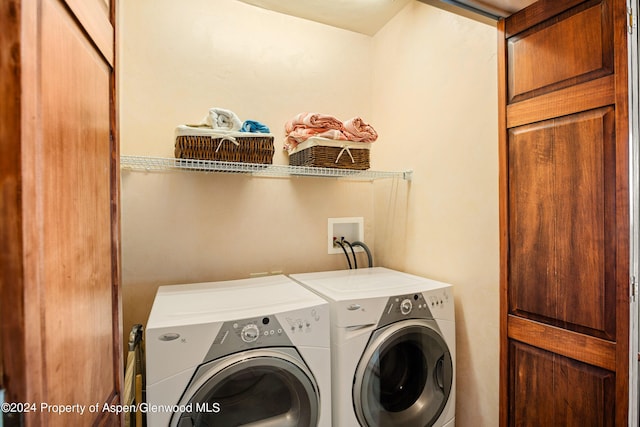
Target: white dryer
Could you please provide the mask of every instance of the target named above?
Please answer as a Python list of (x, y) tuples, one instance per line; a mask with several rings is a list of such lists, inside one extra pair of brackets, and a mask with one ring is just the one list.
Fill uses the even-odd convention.
[(290, 275), (298, 282), (322, 296), (331, 304), (331, 315), (333, 425), (337, 427), (357, 426), (374, 427), (453, 427), (455, 423), (455, 327), (454, 304), (451, 285), (383, 268), (371, 268)]
[(282, 275), (231, 281), (164, 286), (158, 289), (146, 327), (147, 383), (146, 415), (149, 427), (184, 426), (254, 426), (327, 427), (331, 426), (329, 312), (326, 301)]

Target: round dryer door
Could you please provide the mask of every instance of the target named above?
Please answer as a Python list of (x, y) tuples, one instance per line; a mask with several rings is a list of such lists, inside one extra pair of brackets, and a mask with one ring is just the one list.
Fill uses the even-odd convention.
[(319, 397), (317, 385), (312, 375), (296, 351), (291, 349), (258, 349), (237, 354), (207, 363), (199, 368), (178, 406), (183, 412), (175, 412), (169, 425), (178, 427), (237, 426), (250, 425), (256, 427), (309, 427), (317, 425), (319, 416)]
[(371, 427), (423, 427), (433, 425), (443, 411), (450, 394), (453, 380), (453, 366), (450, 352), (434, 321), (417, 319), (397, 322), (375, 331), (358, 365), (354, 379), (353, 400), (356, 413), (361, 425)]

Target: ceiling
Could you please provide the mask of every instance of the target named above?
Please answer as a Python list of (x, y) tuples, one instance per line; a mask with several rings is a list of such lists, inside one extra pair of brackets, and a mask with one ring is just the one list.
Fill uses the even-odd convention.
[[(268, 0), (239, 0), (245, 3), (282, 13), (369, 35), (373, 35), (381, 28), (406, 5), (413, 0)], [(536, 0), (418, 0), (436, 6), (443, 6), (448, 10), (454, 11), (458, 10), (467, 12), (475, 9), (485, 16), (505, 17), (533, 3)]]

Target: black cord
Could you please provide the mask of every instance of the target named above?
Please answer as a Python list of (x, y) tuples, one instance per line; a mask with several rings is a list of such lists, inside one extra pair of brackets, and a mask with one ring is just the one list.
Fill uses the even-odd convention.
[(346, 240), (342, 239), (342, 241), (341, 242), (347, 245), (350, 249), (353, 257), (354, 265), (354, 269), (356, 269), (358, 268), (356, 256), (354, 249), (351, 243)]
[(353, 246), (358, 246), (362, 247), (365, 251), (367, 255), (368, 259), (368, 264), (369, 268), (373, 268), (373, 261), (372, 257), (371, 252), (368, 247), (365, 243), (358, 241), (356, 241), (350, 244)]
[(334, 244), (338, 244), (342, 249), (344, 253), (348, 263), (349, 267), (349, 269), (352, 269), (352, 265), (346, 249), (342, 243), (336, 239), (335, 241), (334, 239)]

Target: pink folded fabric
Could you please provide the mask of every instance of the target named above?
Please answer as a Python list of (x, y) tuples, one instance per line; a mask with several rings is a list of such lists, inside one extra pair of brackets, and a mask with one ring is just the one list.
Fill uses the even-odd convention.
[(334, 116), (316, 113), (300, 113), (285, 124), (286, 139), (284, 145), (284, 149), (291, 151), (298, 145), (311, 137), (321, 137), (336, 140), (359, 142), (374, 142), (378, 136), (373, 127), (366, 123), (359, 117), (355, 117), (343, 123)]
[(348, 140), (347, 136), (341, 131), (334, 129), (308, 129), (300, 128), (288, 134), (284, 146), (285, 149), (290, 150), (294, 149), (297, 145), (312, 137), (321, 137), (334, 140)]
[(344, 130), (342, 121), (332, 116), (318, 113), (300, 113), (285, 124), (285, 130), (287, 134), (294, 130), (301, 127), (308, 128), (318, 128)]
[(358, 142), (373, 142), (377, 140), (378, 135), (374, 128), (370, 125), (366, 123), (359, 117), (355, 117), (344, 122), (344, 132), (348, 140)]

